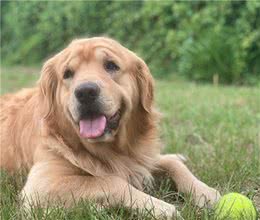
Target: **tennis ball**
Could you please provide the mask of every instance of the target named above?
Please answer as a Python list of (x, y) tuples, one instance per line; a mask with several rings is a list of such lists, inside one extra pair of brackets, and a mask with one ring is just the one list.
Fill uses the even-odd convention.
[(217, 220), (223, 220), (221, 219), (232, 220), (256, 220), (257, 218), (257, 213), (252, 201), (245, 196), (242, 195), (238, 193), (229, 193), (221, 198), (215, 207), (215, 215)]

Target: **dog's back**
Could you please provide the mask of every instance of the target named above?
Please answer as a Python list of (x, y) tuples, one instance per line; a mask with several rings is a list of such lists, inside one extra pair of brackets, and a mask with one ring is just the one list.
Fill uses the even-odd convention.
[(14, 171), (24, 166), (24, 157), (31, 157), (21, 147), (21, 142), (26, 142), (26, 136), (23, 134), (30, 132), (31, 128), (32, 130), (31, 118), (34, 113), (34, 105), (32, 102), (33, 97), (37, 93), (37, 89), (24, 89), (17, 93), (13, 94), (7, 94), (0, 97), (0, 125), (1, 123), (0, 136), (1, 140), (0, 149), (1, 154), (0, 167), (9, 171)]

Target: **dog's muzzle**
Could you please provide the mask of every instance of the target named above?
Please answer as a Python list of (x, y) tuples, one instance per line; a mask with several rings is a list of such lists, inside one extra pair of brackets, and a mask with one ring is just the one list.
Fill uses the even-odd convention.
[(98, 138), (102, 136), (106, 133), (110, 132), (118, 127), (121, 114), (120, 110), (119, 110), (111, 116), (107, 116), (104, 111), (104, 104), (100, 100), (100, 92), (101, 94), (100, 87), (95, 83), (91, 82), (87, 82), (79, 85), (75, 90), (74, 94), (78, 102), (79, 120), (79, 125), (80, 133), (81, 137), (90, 139), (94, 139)]

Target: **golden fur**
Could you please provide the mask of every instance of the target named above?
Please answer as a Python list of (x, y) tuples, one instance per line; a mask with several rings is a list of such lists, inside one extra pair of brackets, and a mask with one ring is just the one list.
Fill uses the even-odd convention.
[[(43, 205), (47, 199), (55, 202), (58, 198), (70, 205), (74, 199), (90, 199), (104, 204), (108, 202), (111, 205), (121, 202), (126, 206), (142, 208), (154, 208), (154, 214), (158, 216), (164, 214), (168, 217), (177, 214), (175, 206), (149, 196), (141, 191), (144, 184), (151, 182), (153, 171), (164, 170), (169, 172), (176, 184), (179, 191), (193, 193), (196, 204), (203, 205), (208, 201), (214, 203), (219, 197), (218, 192), (203, 183), (193, 176), (177, 155), (160, 155), (160, 143), (157, 132), (158, 114), (153, 106), (153, 79), (146, 64), (136, 55), (115, 41), (108, 38), (98, 37), (73, 41), (69, 46), (46, 62), (43, 67), (40, 80), (35, 88), (23, 90), (15, 94), (2, 95), (0, 120), (1, 126), (1, 156), (0, 167), (11, 172), (25, 167), (30, 171), (22, 195), (30, 198), (24, 203), (38, 199)], [(119, 108), (123, 108), (124, 112), (119, 122), (119, 126), (110, 136), (98, 141), (90, 141), (80, 137), (78, 126), (73, 120), (75, 105), (72, 95), (76, 86), (82, 81), (99, 81), (102, 85), (102, 95), (107, 106), (107, 114), (111, 114)], [(120, 73), (111, 76), (103, 70), (101, 62), (107, 56), (117, 60), (121, 68)], [(62, 78), (64, 70), (69, 64), (76, 71), (72, 81), (66, 81)]]

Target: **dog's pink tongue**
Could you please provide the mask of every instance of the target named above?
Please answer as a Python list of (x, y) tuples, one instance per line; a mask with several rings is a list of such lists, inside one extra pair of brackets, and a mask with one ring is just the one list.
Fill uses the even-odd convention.
[(95, 118), (80, 120), (79, 127), (80, 125), (80, 135), (84, 138), (96, 138), (102, 135), (104, 132), (106, 125), (106, 117), (103, 115)]

